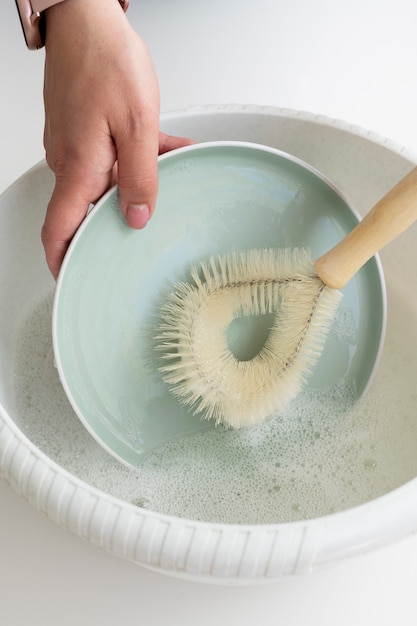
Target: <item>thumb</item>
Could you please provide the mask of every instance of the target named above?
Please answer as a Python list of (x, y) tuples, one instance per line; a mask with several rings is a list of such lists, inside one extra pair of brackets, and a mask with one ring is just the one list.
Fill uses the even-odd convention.
[(139, 140), (133, 140), (117, 146), (119, 201), (121, 210), (129, 226), (135, 229), (141, 229), (145, 227), (155, 208), (158, 190), (158, 132), (141, 136)]

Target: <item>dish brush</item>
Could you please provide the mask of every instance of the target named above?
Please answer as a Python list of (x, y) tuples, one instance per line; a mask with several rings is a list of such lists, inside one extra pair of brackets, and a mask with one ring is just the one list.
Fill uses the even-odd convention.
[[(161, 371), (173, 394), (184, 404), (203, 417), (236, 428), (256, 424), (281, 411), (297, 396), (313, 370), (321, 354), (325, 340), (342, 296), (340, 290), (374, 254), (408, 228), (417, 218), (417, 167), (381, 199), (357, 226), (338, 245), (313, 262), (307, 249), (259, 249), (233, 252), (213, 257), (192, 268), (189, 281), (180, 281), (169, 295), (162, 309), (162, 320), (157, 338), (162, 360)], [(234, 319), (243, 316), (258, 316), (274, 312), (275, 319), (265, 343), (252, 359), (238, 359), (228, 345), (227, 330)]]

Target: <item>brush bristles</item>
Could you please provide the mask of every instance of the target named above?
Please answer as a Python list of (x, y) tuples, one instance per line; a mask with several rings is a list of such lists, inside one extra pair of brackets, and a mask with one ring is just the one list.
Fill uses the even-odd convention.
[[(164, 363), (160, 368), (166, 381), (180, 401), (204, 417), (236, 428), (261, 422), (273, 414), (282, 411), (299, 392), (317, 361), (341, 297), (340, 292), (326, 287), (315, 273), (308, 252), (303, 249), (266, 249), (236, 252), (211, 258), (191, 271), (191, 281), (178, 283), (163, 308), (163, 319), (157, 339)], [(236, 317), (261, 315), (273, 312), (277, 315), (263, 347), (255, 357), (248, 361), (238, 360), (228, 347), (226, 332), (229, 325)]]

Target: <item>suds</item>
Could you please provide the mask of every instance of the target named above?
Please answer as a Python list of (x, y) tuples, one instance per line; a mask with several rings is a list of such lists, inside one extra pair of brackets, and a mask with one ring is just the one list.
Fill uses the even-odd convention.
[[(198, 520), (233, 523), (264, 523), (285, 522), (319, 516), (349, 508), (386, 493), (417, 475), (417, 427), (413, 368), (403, 364), (412, 362), (415, 339), (410, 329), (403, 341), (388, 340), (376, 381), (367, 397), (356, 407), (351, 406), (353, 394), (349, 383), (341, 383), (327, 391), (306, 391), (294, 401), (282, 416), (255, 427), (238, 431), (216, 428), (170, 442), (145, 454), (139, 469), (132, 470), (121, 465), (93, 441), (71, 409), (54, 368), (51, 341), (51, 295), (34, 303), (22, 322), (17, 339), (15, 404), (15, 420), (32, 441), (56, 462), (90, 484), (125, 501), (160, 512)], [(339, 328), (338, 332), (351, 334), (351, 330)]]

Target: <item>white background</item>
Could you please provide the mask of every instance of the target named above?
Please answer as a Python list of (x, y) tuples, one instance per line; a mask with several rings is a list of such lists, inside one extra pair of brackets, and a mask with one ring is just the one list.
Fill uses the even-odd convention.
[[(130, 19), (150, 47), (159, 77), (164, 111), (207, 103), (251, 103), (299, 109), (338, 118), (373, 130), (417, 151), (417, 6), (414, 0), (352, 0), (348, 2), (318, 0), (131, 0)], [(312, 576), (260, 587), (238, 588), (206, 586), (172, 579), (148, 571), (104, 553), (59, 529), (29, 507), (0, 480), (0, 623), (5, 626), (80, 626), (124, 624), (199, 626), (233, 624), (348, 626), (354, 625), (415, 626), (417, 619), (415, 592), (417, 581), (417, 537), (408, 540)], [(2, 0), (0, 27), (1, 96), (0, 101), (0, 192), (43, 157), (42, 139), (43, 123), (42, 87), (44, 54), (26, 51), (13, 0)]]

